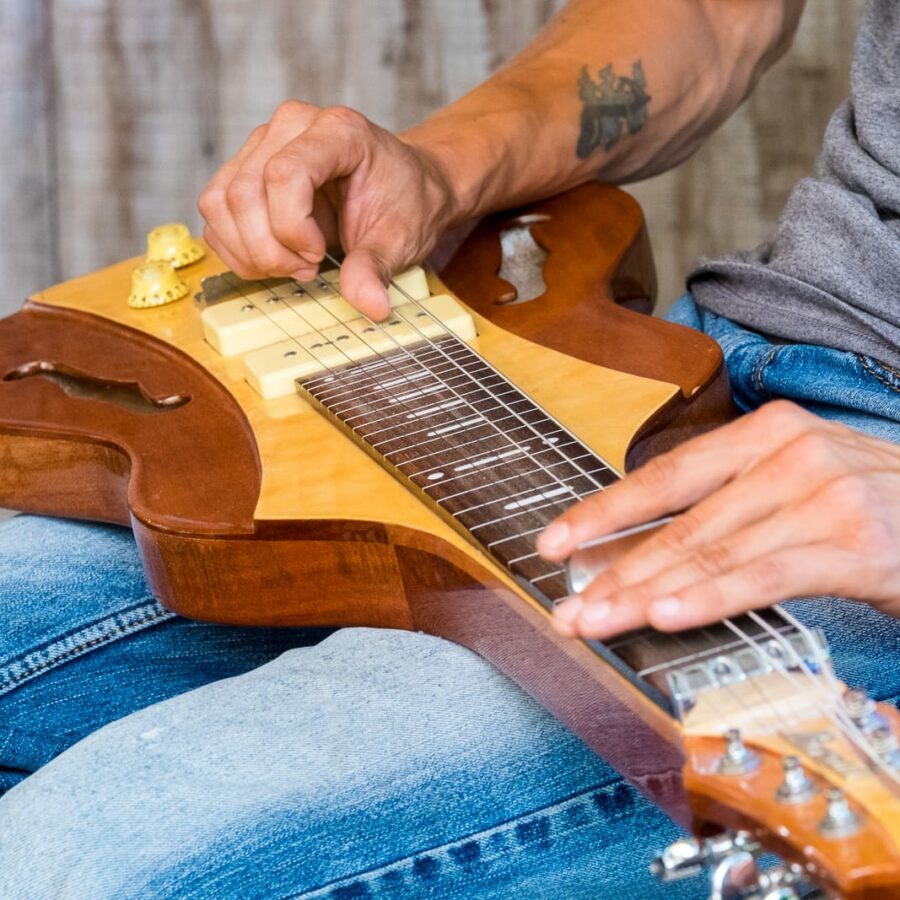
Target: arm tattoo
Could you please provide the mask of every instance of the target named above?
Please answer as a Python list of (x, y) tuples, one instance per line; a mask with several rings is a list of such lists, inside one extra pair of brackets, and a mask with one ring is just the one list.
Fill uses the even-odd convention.
[(612, 63), (598, 71), (598, 82), (593, 80), (586, 66), (582, 68), (578, 83), (579, 96), (583, 103), (580, 132), (576, 149), (577, 158), (586, 159), (599, 146), (608, 151), (617, 143), (622, 135), (623, 126), (627, 128), (629, 134), (636, 134), (646, 122), (647, 110), (651, 97), (646, 91), (646, 82), (641, 60), (633, 63), (631, 77), (614, 75)]

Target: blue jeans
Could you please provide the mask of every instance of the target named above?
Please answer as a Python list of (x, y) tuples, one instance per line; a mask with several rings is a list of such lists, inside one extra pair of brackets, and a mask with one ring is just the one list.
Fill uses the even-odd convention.
[[(7, 900), (64, 898), (397, 897), (632, 897), (677, 900), (706, 896), (699, 881), (657, 887), (646, 870), (653, 852), (678, 835), (678, 829), (517, 687), (477, 656), (450, 643), (420, 634), (373, 630), (245, 629), (186, 622), (163, 609), (148, 595), (130, 534), (122, 529), (21, 516), (0, 526), (0, 896)], [(748, 410), (776, 396), (789, 396), (821, 414), (900, 442), (900, 376), (872, 360), (821, 348), (777, 345), (700, 309), (685, 297), (672, 316), (713, 336), (724, 348), (738, 404)], [(841, 677), (890, 702), (900, 697), (900, 624), (861, 604), (819, 599), (792, 603), (794, 613), (827, 632)]]

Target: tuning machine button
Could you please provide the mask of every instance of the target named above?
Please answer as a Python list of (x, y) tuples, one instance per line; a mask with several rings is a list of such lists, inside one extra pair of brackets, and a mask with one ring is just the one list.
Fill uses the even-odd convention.
[(738, 729), (730, 729), (725, 733), (726, 751), (720, 758), (718, 764), (718, 770), (721, 774), (732, 775), (741, 775), (750, 774), (758, 768), (761, 761), (759, 755), (746, 746)]
[(171, 262), (167, 260), (151, 260), (135, 268), (132, 273), (131, 292), (128, 299), (128, 305), (133, 308), (153, 308), (176, 301), (189, 294), (189, 287), (177, 274)]
[(201, 243), (191, 235), (189, 227), (180, 221), (159, 226), (148, 233), (147, 240), (147, 254), (146, 259), (148, 263), (155, 260), (167, 260), (177, 269), (190, 265), (204, 257), (205, 251)]
[(788, 804), (799, 804), (808, 801), (816, 792), (815, 782), (807, 775), (802, 766), (798, 757), (794, 756), (786, 756), (783, 761), (784, 778), (781, 784), (776, 791), (776, 800), (781, 803)]
[(877, 716), (875, 703), (864, 691), (853, 689), (847, 691), (843, 698), (845, 710), (857, 727), (864, 730), (870, 729), (879, 724), (879, 717)]
[(900, 749), (897, 738), (888, 725), (880, 725), (872, 730), (869, 735), (873, 749), (886, 764), (894, 768), (900, 769)]
[(826, 813), (819, 825), (819, 830), (825, 837), (848, 837), (853, 835), (860, 829), (860, 818), (850, 807), (843, 791), (837, 788), (833, 788), (828, 791)]

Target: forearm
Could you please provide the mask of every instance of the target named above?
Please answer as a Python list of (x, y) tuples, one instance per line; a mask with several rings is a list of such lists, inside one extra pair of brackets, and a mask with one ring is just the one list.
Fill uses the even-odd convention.
[(662, 172), (684, 160), (740, 103), (758, 76), (788, 45), (804, 0), (590, 0), (572, 0), (529, 46), (484, 84), (401, 136), (431, 153), (446, 170), (458, 202), (458, 220), (561, 190), (596, 176), (619, 184)]

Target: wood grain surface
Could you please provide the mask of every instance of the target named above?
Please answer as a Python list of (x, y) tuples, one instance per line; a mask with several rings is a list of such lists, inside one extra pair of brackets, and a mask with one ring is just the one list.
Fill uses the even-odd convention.
[[(290, 0), (154, 0), (2, 0), (0, 17), (0, 219), (5, 226), (0, 248), (0, 313), (12, 312), (29, 293), (142, 251), (146, 230), (175, 218), (196, 224), (195, 199), (210, 174), (286, 96), (356, 106), (384, 126), (403, 128), (469, 89), (522, 46), (561, 4), (561, 0)], [(863, 0), (810, 0), (794, 50), (765, 77), (750, 100), (693, 159), (676, 171), (641, 185), (635, 190), (648, 219), (660, 280), (661, 309), (678, 294), (694, 256), (756, 245), (770, 232), (792, 183), (810, 172), (827, 118), (845, 93), (852, 41)]]

